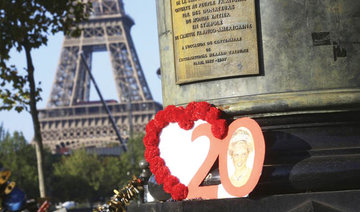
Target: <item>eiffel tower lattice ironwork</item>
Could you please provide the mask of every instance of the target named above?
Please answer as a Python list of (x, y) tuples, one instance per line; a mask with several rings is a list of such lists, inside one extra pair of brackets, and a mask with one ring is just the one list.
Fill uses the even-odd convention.
[(124, 138), (128, 138), (131, 130), (142, 132), (148, 122), (161, 107), (161, 105), (153, 101), (152, 97), (139, 62), (130, 33), (130, 29), (134, 23), (130, 17), (125, 14), (122, 0), (92, 0), (92, 12), (88, 21), (80, 24), (80, 28), (83, 29), (80, 37), (65, 37), (59, 62), (48, 103), (46, 109), (40, 110), (40, 119), (44, 145), (48, 146), (53, 151), (66, 148), (71, 149), (82, 147), (105, 147), (118, 142), (115, 134), (107, 115), (100, 102), (89, 102), (90, 90), (90, 78), (81, 59), (81, 52), (85, 57), (86, 62), (91, 69), (92, 53), (98, 51), (108, 51), (110, 58), (119, 102), (115, 101), (106, 101)]

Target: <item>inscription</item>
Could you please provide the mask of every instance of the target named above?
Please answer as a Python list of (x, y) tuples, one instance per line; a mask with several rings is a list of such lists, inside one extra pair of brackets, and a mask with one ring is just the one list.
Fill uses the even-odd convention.
[(256, 26), (255, 5), (255, 0), (171, 0), (175, 62), (176, 78), (176, 83), (179, 84), (209, 79), (234, 76), (259, 74), (258, 63), (258, 56)]

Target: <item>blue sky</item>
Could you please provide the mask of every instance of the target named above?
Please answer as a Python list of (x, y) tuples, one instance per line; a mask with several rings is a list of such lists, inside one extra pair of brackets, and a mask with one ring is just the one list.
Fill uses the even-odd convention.
[[(160, 63), (158, 42), (156, 12), (155, 0), (123, 0), (125, 5), (125, 12), (136, 22), (131, 31), (134, 44), (147, 81), (154, 99), (162, 104), (161, 87), (161, 83), (156, 74), (156, 70), (160, 67)], [(41, 82), (40, 87), (44, 90), (41, 94), (43, 100), (38, 103), (38, 108), (45, 108), (51, 89), (60, 55), (63, 38), (62, 32), (57, 34), (49, 36), (48, 45), (35, 50), (32, 55), (35, 68), (35, 77), (37, 82)], [(115, 84), (113, 79), (110, 61), (107, 52), (102, 52), (93, 54), (92, 72), (105, 99), (117, 99), (116, 95)], [(14, 111), (2, 111), (0, 114), (0, 123), (3, 123), (4, 127), (10, 131), (22, 131), (29, 142), (33, 138), (33, 128), (30, 114), (27, 112), (18, 113)], [(23, 70), (26, 65), (25, 54), (13, 51), (11, 55), (11, 64), (15, 64), (19, 70)], [(90, 100), (98, 100), (97, 95), (92, 85)], [(109, 70), (104, 72), (99, 73), (102, 70)]]

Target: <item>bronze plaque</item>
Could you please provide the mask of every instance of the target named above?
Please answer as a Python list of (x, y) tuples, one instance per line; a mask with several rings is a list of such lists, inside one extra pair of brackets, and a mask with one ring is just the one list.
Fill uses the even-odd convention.
[(171, 0), (172, 19), (176, 77), (176, 83), (179, 84), (203, 80), (228, 77), (259, 74), (258, 51), (256, 25), (255, 0)]

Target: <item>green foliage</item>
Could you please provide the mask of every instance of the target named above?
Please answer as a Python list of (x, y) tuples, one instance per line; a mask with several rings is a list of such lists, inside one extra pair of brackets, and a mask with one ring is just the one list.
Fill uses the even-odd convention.
[(125, 169), (127, 173), (131, 176), (135, 174), (136, 175), (138, 175), (141, 171), (138, 165), (140, 161), (140, 160), (144, 159), (144, 154), (145, 148), (143, 144), (143, 139), (144, 135), (141, 134), (129, 139), (127, 146), (128, 146), (128, 150), (125, 154), (121, 155), (120, 159), (122, 163), (122, 164), (126, 165)]
[[(16, 111), (21, 112), (25, 107), (25, 105), (29, 104), (29, 91), (25, 88), (26, 82), (25, 77), (19, 75), (14, 65), (9, 67), (2, 67), (0, 74), (0, 101), (3, 101), (0, 105), (0, 110), (11, 110), (14, 106)], [(16, 91), (13, 95), (12, 90)], [(38, 93), (42, 90), (38, 89)]]
[[(76, 0), (58, 0), (54, 1), (44, 0), (5, 0), (0, 2), (0, 35), (1, 33), (0, 45), (0, 110), (9, 110), (13, 108), (20, 113), (29, 103), (30, 92), (28, 87), (28, 75), (20, 73), (14, 65), (9, 65), (8, 61), (10, 58), (10, 50), (15, 49), (19, 52), (26, 48), (30, 52), (31, 50), (47, 44), (49, 34), (53, 34), (62, 31), (68, 34), (78, 35), (80, 30), (74, 28), (75, 24), (80, 22), (86, 19), (91, 4)], [(37, 89), (35, 92), (37, 102), (40, 99), (39, 95), (42, 89)]]
[[(42, 140), (40, 130), (40, 126), (36, 104), (41, 99), (40, 94), (41, 90), (35, 84), (34, 73), (35, 69), (33, 65), (31, 53), (32, 50), (47, 44), (49, 34), (62, 31), (69, 35), (72, 30), (76, 35), (80, 31), (74, 28), (75, 25), (86, 19), (86, 15), (91, 4), (80, 0), (57, 0), (53, 1), (45, 0), (2, 0), (0, 3), (0, 33), (1, 37), (0, 42), (0, 110), (10, 110), (14, 107), (16, 111), (20, 112), (29, 106), (34, 125), (34, 139), (38, 148), (36, 148), (37, 154), (40, 193), (41, 197), (45, 197), (46, 193), (43, 172), (43, 159)], [(27, 62), (26, 73), (24, 74), (19, 73), (16, 67), (8, 64), (10, 57), (10, 51), (14, 49), (19, 52), (24, 50)]]
[(132, 159), (133, 157), (130, 151), (118, 157), (102, 157), (92, 154), (88, 154), (84, 149), (75, 151), (70, 156), (63, 156), (60, 162), (54, 164), (54, 182), (52, 185), (53, 193), (56, 200), (61, 201), (75, 200), (81, 202), (86, 201), (90, 202), (105, 198), (109, 198), (113, 193), (113, 189), (122, 187), (131, 179), (132, 175), (139, 175), (141, 171), (138, 166), (138, 162), (143, 159), (144, 149), (142, 141), (143, 136), (138, 136), (130, 140), (128, 145), (134, 147), (134, 162), (132, 165)]
[(100, 182), (103, 177), (104, 173), (104, 168), (99, 160), (97, 155), (87, 154), (85, 150), (79, 150), (74, 152), (69, 156), (63, 156), (59, 163), (54, 164), (54, 175), (56, 183), (53, 185), (54, 193), (58, 199), (63, 201), (72, 200), (78, 201), (89, 200), (93, 198), (94, 193), (98, 191), (100, 186)]
[(5, 137), (7, 133), (4, 128), (2, 123), (0, 126), (0, 141), (2, 141)]
[(27, 144), (23, 134), (15, 131), (13, 134), (5, 131), (1, 125), (0, 127), (0, 160), (3, 166), (11, 170), (12, 172), (11, 180), (16, 182), (17, 186), (23, 190), (27, 192), (27, 196), (31, 198), (32, 197), (34, 198), (39, 196), (37, 185), (37, 176), (36, 161), (35, 150), (32, 146)]
[[(128, 146), (134, 149), (134, 155), (129, 151), (119, 157), (105, 157), (87, 153), (85, 149), (76, 150), (70, 155), (65, 155), (61, 157), (51, 155), (49, 151), (45, 151), (44, 158), (44, 167), (46, 182), (49, 192), (49, 196), (55, 201), (67, 201), (71, 200), (81, 202), (92, 202), (111, 197), (113, 193), (113, 189), (121, 188), (131, 179), (132, 175), (138, 176), (141, 172), (138, 165), (139, 161), (143, 159), (144, 149), (142, 141), (142, 135), (129, 140)], [(35, 198), (39, 197), (39, 192), (37, 184), (37, 174), (35, 150), (33, 146), (27, 143), (22, 133), (18, 132), (11, 134), (5, 131), (2, 125), (0, 125), (0, 161), (4, 166), (12, 171), (12, 175), (11, 179), (17, 183), (17, 186), (25, 192), (29, 198)], [(134, 164), (132, 164), (132, 158), (134, 158)]]

